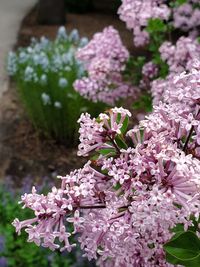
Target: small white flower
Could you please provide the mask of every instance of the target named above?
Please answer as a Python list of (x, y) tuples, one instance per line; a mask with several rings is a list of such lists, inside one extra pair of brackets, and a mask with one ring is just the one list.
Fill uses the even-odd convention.
[(62, 108), (62, 104), (58, 101), (57, 100), (54, 104), (54, 107), (58, 109)]
[(24, 72), (24, 79), (25, 81), (29, 81), (33, 80), (34, 76), (35, 76), (34, 69), (32, 67), (28, 66), (27, 66)]
[(47, 75), (46, 74), (42, 74), (41, 78), (40, 76), (40, 81), (41, 85), (46, 85), (47, 83)]
[(50, 96), (48, 94), (44, 93), (42, 93), (41, 97), (44, 105), (48, 105), (51, 104)]

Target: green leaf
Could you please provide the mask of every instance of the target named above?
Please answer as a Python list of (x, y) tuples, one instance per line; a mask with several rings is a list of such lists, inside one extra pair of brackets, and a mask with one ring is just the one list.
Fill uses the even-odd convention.
[(122, 139), (120, 136), (117, 136), (115, 139), (115, 140), (117, 144), (120, 149), (127, 149), (127, 145), (126, 144)]
[(106, 148), (104, 149), (100, 149), (99, 152), (101, 155), (111, 155), (109, 156), (113, 155), (116, 155), (116, 153), (115, 149), (111, 148)]
[(121, 114), (119, 112), (117, 115), (116, 122), (119, 123), (121, 119)]
[(129, 122), (129, 118), (127, 115), (126, 118), (125, 118), (122, 126), (121, 129), (122, 134), (124, 134), (127, 130)]
[[(192, 225), (188, 227), (188, 231), (192, 231), (192, 232), (196, 233), (196, 231), (197, 231), (199, 227), (198, 226), (200, 222), (200, 217), (197, 221), (196, 218), (194, 216), (190, 216), (190, 220), (192, 220)], [(183, 232), (181, 233), (185, 232), (184, 229), (184, 225), (182, 224), (177, 224), (172, 230), (173, 233), (178, 233)]]
[[(156, 19), (151, 19), (148, 21), (148, 25), (146, 29), (149, 33), (161, 32), (165, 32), (167, 31), (167, 27), (165, 23), (161, 20), (158, 18), (154, 18)], [(160, 37), (158, 36), (154, 36), (158, 38)]]
[(119, 183), (118, 183), (114, 186), (114, 190), (116, 190), (116, 191), (121, 188), (121, 184)]
[(177, 7), (186, 3), (188, 1), (186, 0), (175, 0), (177, 1), (173, 1), (170, 3), (170, 7), (175, 8), (173, 7)]
[(183, 224), (177, 224), (172, 230), (172, 232), (177, 233), (181, 232), (185, 232), (184, 229), (184, 228)]
[(177, 233), (175, 238), (174, 236), (171, 241), (170, 241), (164, 245), (164, 248), (166, 252), (166, 257), (167, 261), (175, 265), (178, 264), (188, 267), (199, 267), (200, 265), (200, 240), (196, 235), (195, 233), (191, 231), (186, 231), (188, 232)]
[(152, 110), (152, 98), (151, 96), (147, 94), (144, 94), (140, 96), (138, 100), (139, 101), (136, 101), (134, 102), (132, 107), (134, 108), (132, 109), (139, 110), (144, 110), (146, 112), (151, 112)]

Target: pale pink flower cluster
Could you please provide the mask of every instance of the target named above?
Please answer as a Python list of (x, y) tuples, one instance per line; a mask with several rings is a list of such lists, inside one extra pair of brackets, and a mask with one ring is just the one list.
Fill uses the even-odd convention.
[(79, 233), (79, 241), (88, 259), (97, 259), (99, 266), (108, 266), (168, 267), (173, 266), (166, 262), (163, 246), (173, 235), (171, 229), (179, 223), (183, 224), (186, 231), (192, 225), (191, 214), (198, 220), (200, 213), (200, 154), (198, 153), (200, 144), (200, 123), (199, 80), (200, 74), (197, 69), (186, 75), (182, 74), (173, 80), (174, 85), (164, 98), (167, 103), (161, 103), (155, 107), (153, 112), (132, 129), (127, 132), (128, 120), (131, 115), (128, 110), (121, 108), (114, 108), (105, 113), (100, 114), (97, 119), (92, 119), (89, 114), (82, 115), (80, 119), (80, 136), (79, 155), (85, 156), (89, 155), (94, 156), (83, 168), (75, 171), (64, 177), (60, 177), (62, 181), (60, 188), (53, 188), (51, 192), (46, 195), (39, 195), (34, 188), (31, 194), (25, 194), (22, 198), (25, 207), (32, 209), (35, 214), (35, 218), (20, 223), (17, 218), (13, 223), (19, 233), (22, 227), (29, 235), (28, 240), (52, 249), (71, 250), (74, 245), (70, 240), (69, 222), (73, 225), (74, 233)]
[(174, 75), (172, 74), (168, 75), (166, 79), (160, 79), (154, 80), (151, 84), (151, 90), (153, 98), (153, 102), (156, 106), (160, 101), (164, 101), (165, 103), (174, 104), (178, 103), (181, 105), (181, 109), (190, 108), (194, 106), (200, 102), (200, 92), (199, 94), (200, 86), (200, 61), (193, 61), (193, 64), (191, 64), (191, 71), (187, 73), (183, 72), (180, 74)]
[(143, 75), (148, 78), (151, 79), (155, 78), (156, 75), (157, 77), (158, 72), (158, 68), (156, 64), (151, 61), (143, 65), (142, 72)]
[(122, 73), (125, 70), (126, 64), (129, 58), (129, 53), (123, 45), (120, 37), (118, 31), (111, 26), (109, 26), (102, 31), (104, 32), (96, 33), (91, 41), (84, 48), (80, 48), (77, 53), (77, 59), (81, 61), (84, 65), (88, 73), (88, 76), (76, 81), (74, 84), (75, 90), (79, 92), (82, 96), (94, 102), (100, 101), (106, 103), (113, 106), (115, 102), (119, 100), (127, 97), (134, 94), (133, 93), (136, 89), (132, 87), (130, 83), (124, 81)]
[[(200, 26), (200, 8), (193, 8), (192, 1), (188, 1), (187, 3), (183, 4), (178, 7), (174, 8), (173, 13), (173, 26), (176, 28), (178, 28), (184, 31), (188, 31), (193, 30), (198, 27)], [(199, 1), (196, 1), (196, 3), (199, 3)]]
[(142, 68), (142, 79), (140, 81), (140, 86), (139, 84), (140, 89), (149, 89), (151, 84), (151, 81), (156, 78), (156, 77), (158, 74), (158, 70), (159, 70), (157, 65), (151, 61), (146, 63), (145, 63)]
[(151, 93), (154, 105), (158, 105), (160, 101), (163, 101), (164, 96), (165, 92), (168, 88), (169, 83), (167, 82), (174, 77), (172, 73), (165, 78), (166, 79), (159, 78), (151, 82)]
[(186, 70), (190, 70), (193, 63), (195, 59), (200, 59), (200, 45), (197, 39), (195, 40), (191, 38), (187, 37), (180, 37), (175, 45), (174, 45), (170, 42), (167, 41), (163, 43), (159, 49), (161, 56), (162, 60), (166, 62), (169, 66), (169, 69), (171, 73), (179, 73)]
[(193, 109), (194, 105), (195, 107), (197, 103), (200, 103), (200, 68), (199, 70), (195, 69), (192, 69), (191, 72), (187, 73), (182, 73), (179, 75), (170, 80), (169, 83), (168, 87), (166, 89), (164, 96), (164, 101), (171, 104), (180, 103), (183, 109), (184, 108), (189, 108)]
[[(88, 153), (96, 149), (102, 148), (105, 149), (109, 149), (113, 148), (112, 139), (118, 134), (122, 134), (121, 130), (123, 123), (126, 118), (131, 116), (131, 114), (128, 110), (121, 108), (113, 108), (109, 111), (109, 115), (103, 113), (99, 115), (100, 122), (96, 122), (96, 120), (91, 118), (89, 114), (82, 114), (78, 122), (80, 123), (80, 127), (79, 131), (80, 135), (80, 142), (78, 154), (80, 156), (88, 156)], [(116, 120), (118, 115), (120, 113), (120, 120), (118, 121)], [(112, 142), (107, 144), (106, 141)]]
[(166, 5), (164, 0), (122, 0), (122, 4), (119, 8), (118, 13), (120, 17), (121, 20), (125, 22), (128, 29), (133, 30), (134, 38), (134, 42), (135, 46), (142, 46), (146, 45), (149, 41), (149, 35), (145, 28), (148, 24), (149, 19), (154, 18), (158, 18), (162, 20), (168, 20), (169, 17), (171, 12), (170, 8)]

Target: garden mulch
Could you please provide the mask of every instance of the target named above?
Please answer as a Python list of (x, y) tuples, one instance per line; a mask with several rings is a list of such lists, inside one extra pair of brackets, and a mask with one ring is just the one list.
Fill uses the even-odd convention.
[[(10, 174), (16, 182), (16, 186), (19, 185), (21, 180), (30, 174), (36, 180), (38, 177), (51, 176), (56, 174), (63, 175), (76, 168), (81, 167), (86, 160), (76, 156), (77, 148), (68, 148), (53, 141), (40, 136), (33, 128), (26, 115), (18, 98), (15, 85), (11, 80), (10, 85), (10, 90), (7, 91), (0, 100), (0, 180)], [(123, 41), (127, 48), (134, 53), (138, 54), (142, 51), (133, 50), (132, 37), (132, 33), (126, 30), (124, 23), (120, 21), (118, 17), (111, 12), (105, 12), (102, 8), (101, 10), (85, 14), (66, 14), (66, 25), (67, 31), (77, 28), (82, 36), (92, 37), (95, 32), (100, 31), (107, 26), (112, 25), (119, 30)], [(18, 35), (18, 39), (15, 48), (22, 46), (27, 46), (30, 42), (31, 37), (40, 37), (44, 35), (52, 40), (55, 36), (59, 26), (42, 26), (37, 24), (36, 15), (36, 8), (32, 8), (34, 9), (24, 18)]]

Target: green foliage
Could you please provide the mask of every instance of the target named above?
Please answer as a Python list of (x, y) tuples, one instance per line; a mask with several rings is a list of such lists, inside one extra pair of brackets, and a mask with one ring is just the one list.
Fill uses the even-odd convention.
[(150, 43), (148, 47), (148, 49), (151, 53), (152, 57), (152, 61), (159, 67), (159, 72), (158, 76), (162, 78), (164, 78), (168, 75), (169, 69), (168, 65), (161, 59), (159, 49), (160, 47), (167, 38), (170, 37), (172, 29), (173, 29), (171, 25), (169, 24), (167, 24), (163, 21), (159, 19), (150, 19), (148, 23), (148, 25), (146, 29), (150, 36)]
[(184, 230), (184, 226), (182, 224), (178, 224), (171, 230), (174, 234), (169, 242), (164, 245), (164, 247), (166, 254), (166, 258), (168, 262), (174, 264), (179, 264), (188, 267), (196, 267), (200, 266), (200, 240), (197, 236), (196, 234), (199, 229), (199, 224), (200, 220), (196, 220), (193, 215), (191, 218), (192, 222), (192, 225), (188, 227), (187, 231)]
[(125, 134), (128, 128), (129, 122), (129, 118), (127, 115), (126, 118), (124, 120), (121, 130), (122, 134)]
[(187, 3), (187, 0), (177, 0), (173, 1), (173, 0), (170, 2), (170, 7), (175, 8), (173, 7), (177, 7), (186, 3)]
[(138, 110), (144, 110), (146, 112), (151, 112), (152, 110), (152, 97), (147, 93), (142, 94), (139, 98), (137, 102), (136, 100), (133, 104), (133, 109)]
[(99, 152), (101, 155), (106, 156), (115, 156), (116, 154), (116, 150), (112, 148), (106, 148), (104, 149), (100, 149)]
[(175, 237), (164, 246), (165, 252), (166, 250), (166, 255), (167, 261), (175, 265), (179, 264), (188, 267), (196, 267), (200, 266), (200, 240), (196, 235), (195, 233), (191, 231), (186, 231), (188, 232), (181, 232), (177, 233)]
[(126, 79), (132, 82), (132, 84), (137, 85), (138, 85), (140, 81), (142, 78), (142, 68), (143, 66), (146, 62), (146, 58), (143, 56), (133, 57), (131, 55), (126, 65), (126, 70), (125, 68), (124, 75), (125, 79)]
[(20, 98), (27, 112), (29, 117), (36, 129), (41, 131), (45, 136), (52, 137), (61, 142), (69, 146), (76, 146), (78, 138), (78, 126), (77, 121), (82, 112), (87, 112), (95, 116), (105, 109), (104, 103), (94, 103), (80, 96), (80, 94), (74, 90), (73, 85), (74, 81), (86, 74), (81, 63), (75, 59), (75, 54), (78, 47), (83, 45), (83, 41), (86, 42), (84, 38), (80, 39), (76, 30), (72, 31), (68, 36), (62, 27), (55, 41), (49, 41), (43, 37), (40, 42), (35, 40), (31, 43), (30, 47), (18, 49), (17, 54), (11, 53), (8, 60), (8, 70), (16, 82)]
[[(167, 30), (167, 26), (165, 22), (158, 18), (152, 18), (154, 19), (150, 19), (148, 22), (147, 30), (150, 34), (158, 32), (156, 33), (165, 33)], [(159, 37), (158, 35), (157, 37)]]

